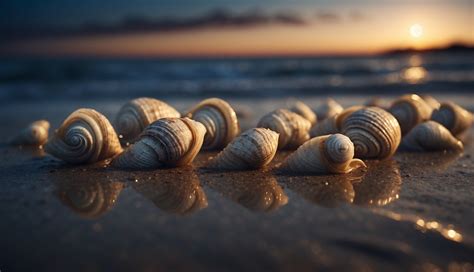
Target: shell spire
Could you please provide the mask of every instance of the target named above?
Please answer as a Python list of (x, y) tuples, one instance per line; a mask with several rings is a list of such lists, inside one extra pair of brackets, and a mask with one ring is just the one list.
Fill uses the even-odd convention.
[(405, 95), (394, 101), (388, 111), (396, 118), (400, 126), (403, 136), (407, 133), (414, 127), (418, 124), (425, 121), (430, 119), (433, 108), (426, 103), (421, 97), (415, 94), (408, 94), (410, 95)]
[(313, 173), (317, 174), (332, 173), (341, 174), (350, 172), (355, 169), (363, 167), (363, 168), (367, 168), (364, 162), (358, 159), (354, 159), (354, 146), (348, 137), (341, 134), (332, 134), (313, 138), (302, 145), (283, 162), (279, 169), (285, 172), (302, 173)]
[(457, 139), (452, 135), (448, 129), (438, 123), (434, 121), (428, 121), (418, 125), (409, 132), (403, 139), (402, 143), (402, 147), (410, 151), (435, 151), (450, 150), (463, 151), (463, 143)]
[(15, 145), (35, 145), (39, 146), (44, 144), (47, 142), (49, 133), (50, 123), (46, 120), (40, 120), (32, 123), (22, 130), (10, 140), (10, 144)]
[(190, 110), (185, 116), (188, 117), (203, 124), (207, 132), (204, 138), (203, 149), (205, 150), (220, 149), (224, 147), (234, 139), (240, 132), (240, 128), (236, 113), (229, 103), (219, 98), (210, 98), (202, 101)]
[(447, 103), (442, 103), (439, 109), (434, 111), (430, 119), (439, 123), (448, 129), (454, 136), (458, 136), (464, 132), (471, 127), (474, 121), (474, 115), (470, 112), (458, 105), (452, 102), (445, 102)]
[(124, 169), (152, 169), (164, 167), (175, 167), (189, 164), (199, 152), (201, 148), (206, 130), (202, 124), (187, 118), (162, 118), (149, 125), (140, 136), (138, 140), (112, 161), (112, 166)]
[(72, 164), (77, 164), (92, 163), (104, 160), (113, 157), (122, 151), (117, 135), (107, 118), (100, 113), (92, 109), (82, 108), (72, 113), (62, 124), (51, 139), (45, 144), (45, 151), (53, 156)]

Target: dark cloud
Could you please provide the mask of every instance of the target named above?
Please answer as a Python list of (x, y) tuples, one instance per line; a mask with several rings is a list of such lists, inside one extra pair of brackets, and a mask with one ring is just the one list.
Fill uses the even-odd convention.
[(342, 21), (342, 16), (339, 14), (334, 12), (328, 11), (317, 11), (316, 14), (316, 18), (318, 22), (336, 23)]
[(185, 18), (161, 18), (155, 19), (142, 17), (138, 16), (126, 18), (116, 24), (94, 23), (90, 23), (75, 27), (37, 27), (33, 26), (26, 28), (8, 28), (0, 29), (0, 38), (12, 40), (20, 40), (40, 38), (65, 37), (75, 36), (98, 35), (104, 35), (132, 33), (155, 32), (165, 32), (195, 30), (211, 28), (246, 28), (264, 25), (271, 25), (275, 24), (299, 26), (307, 24), (306, 20), (298, 14), (289, 12), (283, 12), (271, 14), (265, 13), (258, 11), (252, 11), (240, 13), (234, 13), (224, 10), (216, 10), (200, 16)]

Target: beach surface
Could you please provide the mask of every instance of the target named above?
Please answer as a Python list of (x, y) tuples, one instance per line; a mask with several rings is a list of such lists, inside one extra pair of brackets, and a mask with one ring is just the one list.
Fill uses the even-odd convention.
[[(386, 161), (368, 161), (368, 170), (347, 175), (303, 176), (278, 175), (271, 170), (290, 153), (279, 152), (269, 168), (256, 171), (211, 172), (202, 168), (215, 152), (201, 152), (192, 165), (180, 168), (149, 171), (118, 171), (101, 164), (82, 166), (68, 166), (44, 153), (42, 149), (9, 146), (5, 144), (8, 138), (32, 121), (47, 118), (55, 129), (67, 115), (79, 107), (95, 108), (112, 120), (126, 99), (49, 101), (5, 101), (0, 108), (0, 143), (0, 238), (1, 242), (0, 271), (205, 271), (432, 271), (438, 269), (445, 271), (472, 271), (474, 263), (474, 128), (466, 134), (464, 153), (399, 153)], [(294, 100), (286, 98), (229, 99), (238, 112), (243, 130), (254, 127), (261, 116)], [(441, 101), (452, 100), (473, 111), (474, 98), (471, 94), (435, 95)], [(364, 103), (368, 96), (344, 95), (333, 97), (344, 106)], [(201, 99), (183, 99), (174, 97), (165, 100), (182, 112)], [(325, 100), (324, 96), (309, 96), (302, 100), (313, 107)], [(388, 101), (394, 97), (382, 97)]]

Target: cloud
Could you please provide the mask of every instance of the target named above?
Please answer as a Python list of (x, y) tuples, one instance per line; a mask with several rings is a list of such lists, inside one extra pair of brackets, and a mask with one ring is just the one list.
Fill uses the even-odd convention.
[(331, 23), (336, 23), (341, 22), (343, 18), (342, 17), (340, 14), (334, 12), (328, 11), (317, 11), (316, 14), (316, 19), (318, 22)]
[(0, 38), (12, 40), (27, 40), (29, 39), (80, 36), (93, 35), (107, 35), (133, 33), (154, 32), (168, 32), (196, 30), (214, 28), (248, 28), (266, 25), (284, 25), (299, 26), (306, 25), (307, 21), (301, 16), (295, 13), (286, 11), (272, 14), (265, 13), (258, 11), (251, 11), (239, 13), (234, 13), (224, 10), (219, 9), (200, 16), (185, 18), (173, 18), (175, 17), (153, 19), (137, 16), (124, 18), (123, 20), (115, 24), (107, 24), (96, 22), (86, 24), (76, 27), (49, 27), (9, 28), (0, 29)]

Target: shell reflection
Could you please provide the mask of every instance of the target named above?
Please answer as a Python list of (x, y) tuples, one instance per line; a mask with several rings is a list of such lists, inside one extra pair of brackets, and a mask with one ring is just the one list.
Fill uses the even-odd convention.
[(201, 178), (206, 185), (226, 197), (250, 210), (261, 212), (268, 212), (276, 210), (287, 204), (288, 198), (283, 190), (274, 177), (270, 173), (254, 172), (226, 172), (225, 174), (217, 172), (210, 172), (202, 174)]
[(149, 177), (143, 180), (138, 179), (131, 185), (135, 190), (146, 198), (152, 201), (159, 209), (172, 214), (186, 215), (194, 213), (202, 209), (207, 208), (208, 204), (207, 198), (201, 186), (197, 174), (191, 169), (181, 169), (179, 174), (174, 169), (159, 171), (154, 177)]

